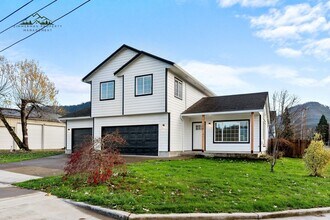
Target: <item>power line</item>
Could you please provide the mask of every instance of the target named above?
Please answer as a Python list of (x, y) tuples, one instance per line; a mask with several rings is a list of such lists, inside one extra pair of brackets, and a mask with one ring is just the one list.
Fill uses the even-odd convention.
[(5, 20), (6, 19), (20, 10), (29, 4), (33, 1), (35, 0), (31, 0), (19, 8), (15, 10), (15, 11), (8, 15), (4, 18), (1, 20), (0, 21), (1, 22)]
[(92, 0), (88, 0), (86, 1), (70, 11), (56, 19), (51, 23), (46, 25), (45, 26), (41, 28), (29, 35), (19, 40), (7, 47), (1, 50), (0, 53), (4, 51), (21, 42), (30, 37), (39, 32), (50, 25), (51, 25), (57, 21), (61, 19), (71, 13), (84, 5), (90, 1)]
[(13, 27), (27, 19), (34, 14), (37, 13), (42, 10), (46, 8), (51, 5), (57, 1), (59, 0), (55, 0), (51, 2), (38, 10), (34, 12), (28, 16), (14, 24), (7, 28), (1, 31), (0, 34), (1, 34)]

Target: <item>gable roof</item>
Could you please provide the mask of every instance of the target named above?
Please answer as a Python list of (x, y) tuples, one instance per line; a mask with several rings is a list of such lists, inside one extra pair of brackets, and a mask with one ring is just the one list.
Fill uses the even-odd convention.
[(167, 68), (180, 76), (185, 78), (185, 80), (186, 80), (199, 90), (205, 94), (209, 96), (214, 96), (215, 94), (209, 89), (199, 81), (196, 79), (191, 75), (185, 71), (175, 63), (169, 60), (160, 57), (155, 55), (132, 47), (125, 44), (124, 44), (119, 48), (101, 63), (83, 78), (82, 81), (88, 83), (90, 83), (86, 80), (94, 73), (103, 65), (117, 54), (124, 49), (128, 49), (138, 53), (135, 55), (128, 61), (122, 66), (114, 72), (114, 76), (115, 75), (122, 71), (126, 67), (135, 61), (140, 57), (143, 55), (151, 57), (155, 59), (166, 63), (170, 65), (172, 67)]
[(169, 64), (170, 65), (174, 65), (174, 62), (171, 61), (157, 56), (149, 53), (132, 47), (125, 44), (124, 44), (114, 52), (107, 58), (96, 67), (81, 80), (84, 82), (90, 76), (98, 69), (123, 49), (129, 49), (136, 52), (137, 54), (121, 67), (116, 71), (115, 71), (114, 75), (115, 75), (121, 71), (123, 69), (142, 55), (145, 55), (161, 61)]
[(199, 113), (220, 112), (240, 111), (249, 110), (256, 110), (263, 109), (267, 101), (268, 96), (268, 92), (262, 92), (260, 93), (241, 94), (235, 95), (223, 96), (205, 97), (201, 99), (182, 113), (183, 114)]

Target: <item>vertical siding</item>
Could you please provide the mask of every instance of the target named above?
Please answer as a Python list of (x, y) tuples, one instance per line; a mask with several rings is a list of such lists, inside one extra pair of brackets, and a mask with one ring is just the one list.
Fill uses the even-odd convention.
[[(122, 114), (122, 77), (114, 76), (114, 72), (117, 70), (132, 58), (136, 53), (136, 52), (128, 49), (124, 49), (120, 52), (114, 57), (105, 64), (91, 77), (92, 81), (92, 88), (92, 117), (113, 116)], [(108, 100), (100, 101), (100, 82), (108, 81), (115, 80), (115, 100)]]
[(94, 137), (97, 138), (101, 137), (102, 133), (102, 127), (115, 126), (121, 126), (142, 125), (153, 125), (158, 124), (159, 129), (158, 136), (159, 134), (158, 149), (160, 151), (167, 151), (168, 149), (168, 120), (167, 115), (166, 113), (163, 113), (159, 114), (138, 115), (122, 116), (117, 117), (95, 118), (94, 121)]
[(202, 98), (207, 96), (188, 83), (186, 82), (181, 77), (176, 77), (182, 81), (183, 95), (181, 100), (174, 96), (174, 84), (175, 74), (168, 70), (168, 110), (171, 114), (171, 151), (184, 151), (191, 142), (191, 131), (184, 129), (184, 123), (181, 119), (181, 113)]
[[(124, 97), (124, 115), (136, 114), (157, 113), (165, 111), (165, 69), (169, 65), (165, 63), (144, 55), (141, 56), (141, 57), (122, 71), (119, 75), (124, 75), (125, 92)], [(153, 88), (152, 95), (140, 96), (135, 96), (135, 77), (141, 75), (146, 75), (151, 73), (153, 76)]]
[(68, 120), (67, 123), (67, 129), (66, 134), (67, 144), (66, 149), (68, 150), (72, 150), (72, 129), (79, 128), (92, 128), (93, 126), (93, 120), (91, 119), (80, 119), (78, 120)]

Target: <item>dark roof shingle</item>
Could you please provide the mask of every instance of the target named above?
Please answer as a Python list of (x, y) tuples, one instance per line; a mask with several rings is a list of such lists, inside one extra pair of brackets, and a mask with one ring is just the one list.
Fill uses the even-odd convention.
[(183, 112), (183, 114), (197, 113), (218, 112), (237, 111), (250, 110), (263, 109), (268, 97), (268, 92), (262, 92), (260, 93), (241, 94), (235, 95), (221, 96), (209, 97), (205, 97), (201, 99), (193, 105)]

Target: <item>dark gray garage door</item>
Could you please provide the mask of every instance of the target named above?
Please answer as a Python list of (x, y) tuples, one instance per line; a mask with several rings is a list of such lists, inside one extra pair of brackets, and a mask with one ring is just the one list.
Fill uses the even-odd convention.
[(83, 128), (79, 129), (72, 129), (72, 152), (74, 152), (78, 150), (81, 145), (81, 144), (87, 140), (92, 137), (92, 128)]
[(127, 145), (121, 148), (120, 151), (122, 154), (143, 155), (151, 155), (158, 156), (158, 125), (140, 125), (138, 126), (126, 126), (106, 127), (102, 127), (102, 136), (108, 133), (112, 133), (118, 129), (119, 132), (126, 141)]

